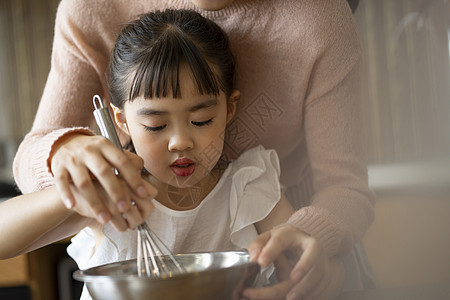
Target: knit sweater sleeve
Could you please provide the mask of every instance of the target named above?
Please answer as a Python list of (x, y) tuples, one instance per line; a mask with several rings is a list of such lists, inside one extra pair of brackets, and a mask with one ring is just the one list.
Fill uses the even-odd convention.
[(368, 182), (362, 125), (359, 81), (360, 77), (361, 49), (352, 14), (336, 11), (336, 17), (330, 16), (321, 21), (324, 29), (320, 34), (321, 44), (317, 46), (317, 57), (311, 73), (308, 91), (304, 106), (304, 128), (308, 154), (312, 170), (314, 192), (310, 205), (298, 210), (288, 221), (321, 241), (330, 256), (338, 254), (343, 255), (349, 252), (355, 242), (361, 239), (373, 220), (375, 196), (368, 187)]
[(88, 17), (82, 19), (81, 15), (90, 15), (83, 6), (83, 1), (68, 1), (62, 0), (57, 12), (51, 61), (51, 67), (46, 84), (31, 131), (27, 134), (18, 149), (13, 165), (14, 178), (18, 186), (23, 193), (27, 193), (45, 188), (53, 184), (53, 177), (49, 171), (48, 164), (49, 155), (55, 142), (68, 134), (75, 132), (90, 135), (94, 134), (90, 127), (93, 123), (93, 109), (92, 98), (95, 93), (105, 97), (106, 86), (104, 79), (107, 60), (104, 54), (109, 52), (103, 38), (89, 32), (96, 24), (85, 21)]

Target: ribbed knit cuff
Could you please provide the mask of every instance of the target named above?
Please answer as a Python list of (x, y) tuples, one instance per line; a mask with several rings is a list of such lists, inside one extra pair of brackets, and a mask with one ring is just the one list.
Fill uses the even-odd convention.
[(349, 232), (345, 230), (343, 230), (344, 226), (336, 221), (336, 217), (322, 208), (309, 206), (301, 209), (294, 213), (289, 219), (287, 223), (295, 226), (310, 235), (318, 239), (322, 244), (329, 257), (331, 257), (339, 254), (342, 255), (348, 254), (352, 247), (351, 236)]
[(30, 180), (36, 183), (32, 189), (34, 191), (41, 190), (54, 185), (54, 179), (52, 174), (50, 168), (49, 162), (50, 154), (53, 150), (57, 142), (62, 138), (74, 133), (80, 134), (91, 135), (95, 135), (92, 131), (87, 128), (81, 127), (77, 127), (73, 128), (67, 128), (56, 130), (40, 138), (39, 142), (34, 144), (37, 145), (33, 154), (33, 159), (31, 163), (33, 172), (29, 175), (35, 177)]
[[(96, 134), (93, 131), (85, 127), (75, 127), (71, 128), (67, 128), (56, 130), (46, 136), (43, 138), (49, 141), (45, 144), (51, 144), (51, 146), (46, 148), (47, 151), (42, 151), (43, 158), (46, 163), (45, 173), (49, 174), (52, 182), (53, 180), (53, 176), (51, 170), (51, 163), (50, 159), (53, 151), (58, 144), (58, 142), (67, 137), (73, 134), (79, 134), (91, 136)], [(44, 170), (41, 171), (44, 172)]]
[(226, 18), (232, 17), (237, 14), (247, 12), (253, 8), (253, 4), (249, 3), (245, 0), (235, 0), (231, 3), (225, 7), (219, 10), (205, 10), (201, 9), (194, 4), (187, 2), (183, 0), (171, 0), (168, 5), (179, 8), (191, 9), (200, 13), (204, 16), (211, 19), (215, 19)]
[(13, 168), (14, 178), (19, 189), (24, 194), (44, 189), (55, 184), (54, 183), (53, 176), (49, 170), (48, 161), (51, 152), (56, 142), (61, 138), (69, 134), (74, 133), (89, 135), (95, 135), (92, 131), (87, 128), (81, 127), (75, 128), (66, 128), (53, 131), (46, 134), (38, 132), (30, 132), (20, 144), (13, 163)]

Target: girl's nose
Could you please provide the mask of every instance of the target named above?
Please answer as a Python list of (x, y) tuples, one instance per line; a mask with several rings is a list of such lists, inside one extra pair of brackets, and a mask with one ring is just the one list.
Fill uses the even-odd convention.
[(193, 148), (194, 144), (193, 140), (190, 136), (186, 131), (177, 131), (170, 137), (168, 146), (168, 150), (171, 151), (180, 151), (189, 150)]

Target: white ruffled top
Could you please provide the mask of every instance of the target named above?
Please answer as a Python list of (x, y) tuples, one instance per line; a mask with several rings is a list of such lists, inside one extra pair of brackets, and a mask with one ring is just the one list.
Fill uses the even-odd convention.
[[(258, 235), (254, 223), (262, 220), (268, 215), (279, 200), (281, 195), (279, 179), (280, 171), (278, 156), (274, 150), (266, 150), (261, 145), (247, 151), (236, 160), (230, 163), (218, 183), (202, 202), (196, 208), (185, 211), (172, 210), (153, 200), (155, 208), (147, 220), (149, 226), (174, 253), (183, 253), (238, 250), (246, 249), (251, 241)], [(81, 270), (108, 263), (136, 258), (137, 231), (118, 232), (109, 224), (105, 224), (102, 229), (105, 238), (97, 247), (92, 228), (86, 228), (73, 237), (67, 251), (76, 262)]]

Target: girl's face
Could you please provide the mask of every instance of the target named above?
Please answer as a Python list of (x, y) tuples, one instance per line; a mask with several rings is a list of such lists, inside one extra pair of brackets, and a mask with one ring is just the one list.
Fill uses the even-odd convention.
[(188, 188), (194, 186), (202, 186), (207, 177), (218, 161), (222, 153), (224, 142), (224, 134), (226, 125), (234, 115), (236, 102), (239, 97), (239, 91), (234, 91), (230, 100), (221, 92), (219, 96), (209, 95), (200, 95), (187, 69), (183, 66), (180, 70), (180, 87), (182, 94), (180, 99), (171, 97), (146, 99), (140, 97), (125, 103), (123, 110), (114, 109), (116, 121), (130, 135), (137, 154), (143, 158), (145, 167), (151, 175), (151, 181), (157, 188), (166, 185), (178, 188)]

